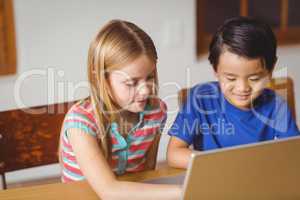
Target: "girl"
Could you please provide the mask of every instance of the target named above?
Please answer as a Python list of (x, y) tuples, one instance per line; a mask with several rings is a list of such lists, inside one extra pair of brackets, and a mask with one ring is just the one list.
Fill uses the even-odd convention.
[(119, 175), (129, 172), (135, 172), (150, 169), (154, 169), (160, 133), (166, 119), (166, 106), (162, 101), (156, 98), (157, 92), (157, 71), (156, 67), (157, 55), (155, 47), (152, 40), (145, 32), (135, 25), (129, 22), (117, 20), (113, 20), (103, 27), (91, 43), (88, 56), (88, 77), (91, 92), (90, 97), (72, 106), (65, 118), (61, 134), (60, 147), (61, 145), (60, 156), (62, 168), (62, 182), (68, 182), (86, 179), (100, 198), (105, 199), (179, 199), (181, 191), (179, 186), (171, 185), (155, 185), (121, 181), (117, 181), (115, 174)]

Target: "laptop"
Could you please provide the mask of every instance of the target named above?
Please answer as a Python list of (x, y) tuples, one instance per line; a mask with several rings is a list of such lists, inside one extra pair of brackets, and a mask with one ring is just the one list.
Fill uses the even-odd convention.
[(160, 180), (152, 180), (152, 183), (164, 183), (183, 184), (183, 200), (196, 200), (200, 199), (213, 200), (230, 200), (234, 199), (253, 200), (279, 200), (300, 199), (300, 136), (290, 138), (263, 142), (202, 152), (193, 152), (186, 174), (170, 178), (163, 178)]

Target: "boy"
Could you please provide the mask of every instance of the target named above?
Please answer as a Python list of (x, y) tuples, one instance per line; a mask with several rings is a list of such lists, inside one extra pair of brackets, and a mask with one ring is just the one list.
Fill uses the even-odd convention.
[(186, 168), (192, 151), (189, 147), (191, 144), (195, 150), (201, 151), (269, 140), (299, 135), (299, 131), (289, 109), (285, 101), (271, 90), (265, 88), (271, 78), (274, 67), (277, 60), (276, 53), (277, 44), (274, 34), (269, 26), (257, 20), (244, 17), (238, 17), (227, 20), (218, 30), (215, 34), (211, 42), (209, 52), (209, 60), (213, 68), (218, 82), (213, 82), (197, 85), (190, 89), (188, 95), (185, 105), (181, 109), (177, 116), (175, 121), (168, 134), (171, 136), (168, 147), (167, 157), (169, 166), (182, 168)]

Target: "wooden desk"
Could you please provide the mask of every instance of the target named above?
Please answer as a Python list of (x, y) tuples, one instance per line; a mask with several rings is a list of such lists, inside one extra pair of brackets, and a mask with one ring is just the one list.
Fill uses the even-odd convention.
[[(0, 200), (62, 200), (71, 200), (75, 199), (94, 200), (99, 200), (96, 194), (91, 188), (86, 181), (77, 181), (79, 182), (67, 183), (69, 184), (59, 183), (51, 184), (20, 188), (15, 189), (11, 189), (0, 191)], [(164, 177), (174, 176), (184, 172), (184, 170), (176, 169), (165, 166), (161, 166), (156, 170), (147, 171), (143, 172), (129, 174), (122, 176), (118, 177), (119, 180), (133, 181), (137, 182), (138, 181), (142, 181), (154, 179)]]

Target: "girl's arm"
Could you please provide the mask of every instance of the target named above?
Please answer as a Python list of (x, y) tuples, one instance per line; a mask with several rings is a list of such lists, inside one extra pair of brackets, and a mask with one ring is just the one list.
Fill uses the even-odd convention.
[(100, 198), (104, 199), (117, 200), (128, 199), (133, 200), (137, 200), (144, 199), (142, 200), (155, 199), (166, 199), (164, 200), (173, 199), (179, 199), (181, 195), (181, 187), (176, 185), (159, 185), (139, 183), (122, 181), (117, 180), (109, 165), (104, 157), (102, 152), (95, 137), (91, 136), (80, 129), (68, 129), (68, 136), (74, 152), (76, 156), (77, 161), (83, 174), (91, 186)]
[(190, 150), (188, 144), (182, 140), (174, 136), (171, 136), (168, 146), (167, 153), (167, 157), (168, 165), (172, 167), (179, 168), (185, 168), (185, 170), (188, 166), (188, 165), (192, 152), (191, 148)]

